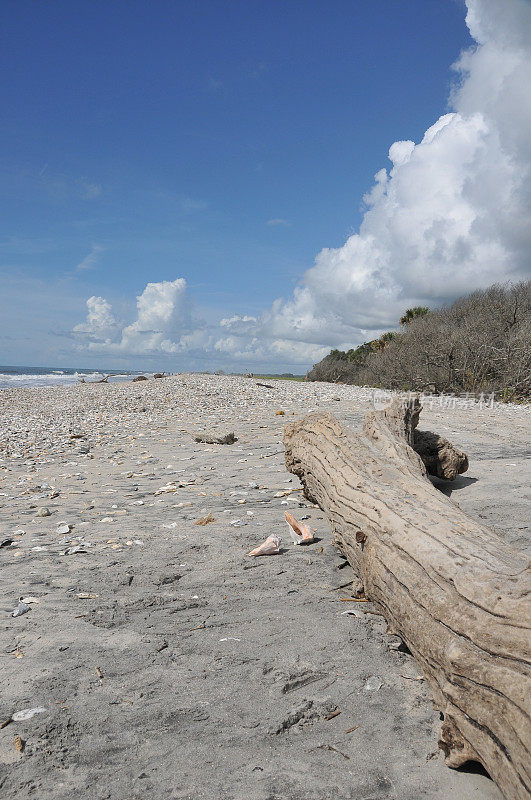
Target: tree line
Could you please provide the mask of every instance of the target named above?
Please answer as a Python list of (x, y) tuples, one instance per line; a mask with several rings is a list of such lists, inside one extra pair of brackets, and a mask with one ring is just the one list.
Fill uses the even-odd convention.
[(378, 338), (346, 351), (333, 350), (307, 374), (308, 380), (314, 380), (372, 386), (382, 388), (440, 393), (494, 393), (500, 400), (517, 401), (529, 399), (531, 387), (531, 281), (506, 285), (494, 285), (485, 290), (478, 290), (436, 310), (419, 306), (407, 310), (401, 318), (399, 330), (386, 332)]

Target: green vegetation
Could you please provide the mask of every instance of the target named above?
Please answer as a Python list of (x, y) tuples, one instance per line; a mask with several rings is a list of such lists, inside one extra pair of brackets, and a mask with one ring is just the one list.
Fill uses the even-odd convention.
[(300, 375), (295, 375), (291, 373), (284, 373), (282, 374), (265, 375), (261, 374), (254, 374), (254, 378), (260, 379), (275, 380), (281, 380), (304, 381), (306, 376)]
[(364, 385), (392, 389), (461, 394), (495, 393), (498, 399), (512, 402), (527, 401), (531, 393), (531, 281), (505, 286), (497, 285), (456, 300), (452, 305), (432, 310), (422, 307), (408, 309), (400, 320), (402, 331), (385, 333), (379, 338), (347, 351), (333, 350), (307, 374), (308, 379)]
[(409, 324), (415, 319), (419, 317), (425, 316), (430, 312), (428, 307), (417, 306), (407, 310), (404, 315), (400, 319), (400, 325), (404, 326)]

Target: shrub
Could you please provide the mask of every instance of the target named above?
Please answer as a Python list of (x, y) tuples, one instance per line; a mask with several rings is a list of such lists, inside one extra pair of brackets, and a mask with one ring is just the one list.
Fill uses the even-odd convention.
[[(531, 281), (506, 286), (496, 285), (460, 298), (450, 305), (422, 314), (410, 314), (402, 333), (384, 334), (380, 339), (343, 354), (336, 350), (313, 368), (308, 377), (313, 380), (333, 380), (395, 389), (455, 393), (494, 393), (504, 400), (521, 400), (529, 397), (531, 389)], [(416, 309), (409, 309), (401, 320)], [(349, 359), (349, 353), (360, 354)]]

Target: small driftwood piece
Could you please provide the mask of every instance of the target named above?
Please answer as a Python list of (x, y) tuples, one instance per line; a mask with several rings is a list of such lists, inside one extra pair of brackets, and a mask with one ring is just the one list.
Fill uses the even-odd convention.
[(222, 437), (211, 435), (207, 433), (203, 433), (197, 434), (194, 438), (196, 442), (211, 444), (226, 444), (230, 445), (236, 442), (237, 438), (233, 432), (231, 432)]
[(91, 381), (87, 381), (83, 378), (79, 380), (79, 383), (92, 384), (97, 384), (108, 383), (108, 378), (113, 376), (109, 374), (110, 375), (106, 375), (100, 379), (95, 380)]
[(363, 581), (365, 593), (387, 619), (390, 633), (398, 634), (416, 658), (432, 692), (434, 701), (444, 718), (439, 745), (444, 750), (448, 767), (457, 767), (468, 761), (478, 761), (484, 766), (508, 800), (530, 798), (531, 774), (531, 736), (530, 573), (527, 559), (481, 523), (468, 516), (430, 483), (420, 456), (413, 450), (414, 434), (420, 411), (420, 403), (395, 400), (388, 409), (368, 413), (362, 433), (357, 436), (343, 426), (330, 414), (316, 413), (284, 427), (286, 467), (302, 480), (306, 496), (326, 511), (338, 546)]

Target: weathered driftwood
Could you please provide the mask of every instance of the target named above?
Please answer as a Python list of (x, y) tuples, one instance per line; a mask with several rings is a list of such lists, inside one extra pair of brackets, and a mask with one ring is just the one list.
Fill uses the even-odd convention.
[(285, 427), (284, 440), (287, 469), (300, 477), (307, 495), (327, 512), (338, 546), (361, 577), (367, 597), (377, 605), (388, 621), (390, 631), (400, 636), (416, 658), (433, 693), (434, 702), (444, 716), (440, 742), (448, 765), (454, 768), (470, 760), (481, 762), (507, 798), (521, 800), (530, 796), (530, 701), (531, 695), (529, 573), (527, 559), (501, 540), (493, 531), (470, 517), (430, 484), (421, 460), (412, 447), (421, 404), (395, 401), (387, 410), (368, 413), (362, 433), (356, 436), (329, 414), (312, 414)]
[(108, 383), (108, 380), (111, 375), (107, 375), (103, 377), (103, 378), (91, 381), (87, 381), (83, 378), (78, 381), (79, 383), (96, 384)]
[(466, 454), (443, 437), (433, 432), (414, 430), (413, 434), (412, 447), (420, 456), (429, 474), (448, 480), (453, 480), (468, 469), (468, 459)]
[(226, 444), (230, 445), (236, 442), (237, 438), (232, 431), (224, 436), (217, 436), (213, 434), (205, 433), (198, 433), (194, 438), (195, 441), (200, 443), (215, 444)]

